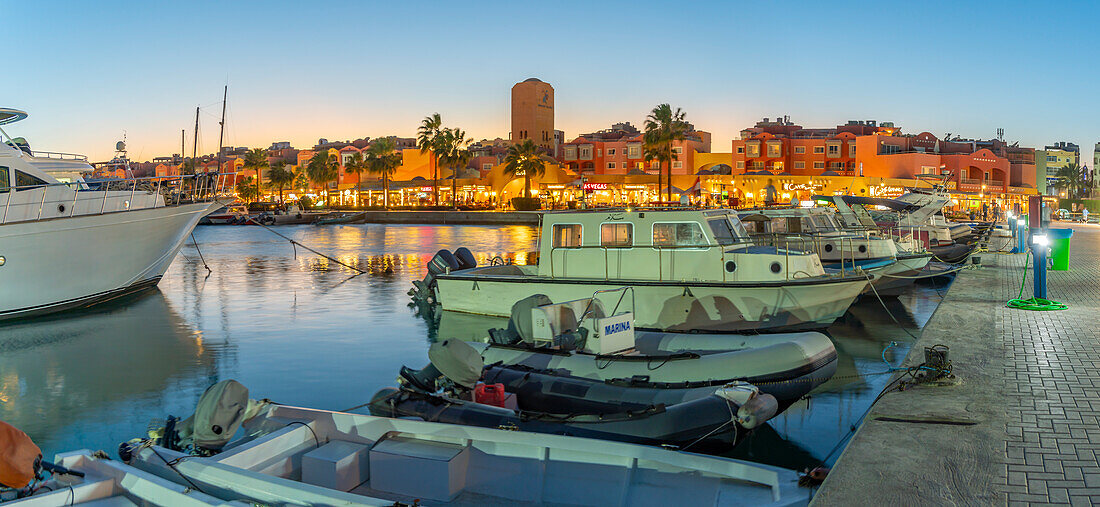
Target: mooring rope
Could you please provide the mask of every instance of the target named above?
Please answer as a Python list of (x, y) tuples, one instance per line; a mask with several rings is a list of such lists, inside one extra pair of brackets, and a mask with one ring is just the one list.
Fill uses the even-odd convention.
[(247, 221), (260, 226), (278, 236), (286, 240), (296, 247), (299, 246), (313, 253), (361, 274), (367, 273), (365, 271), (340, 261), (330, 256), (324, 254), (284, 235), (261, 223), (250, 217)]

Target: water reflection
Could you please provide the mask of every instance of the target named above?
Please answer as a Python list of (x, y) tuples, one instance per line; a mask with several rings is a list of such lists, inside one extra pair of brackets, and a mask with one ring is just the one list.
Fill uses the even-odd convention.
[[(18, 323), (4, 327), (0, 351), (0, 419), (31, 432), (40, 447), (51, 449), (86, 446), (104, 441), (105, 434), (118, 439), (130, 434), (135, 424), (143, 428), (150, 418), (178, 406), (177, 399), (199, 393), (220, 376), (218, 359), (232, 346), (223, 342), (207, 340), (202, 333), (188, 326), (160, 291), (155, 290), (104, 310), (84, 313), (74, 318), (59, 318)], [(97, 428), (80, 427), (79, 422), (91, 419), (99, 423)], [(88, 431), (100, 433), (87, 443)]]
[[(400, 364), (423, 366), (428, 344), (438, 337), (483, 338), (488, 328), (505, 326), (505, 319), (445, 313), (409, 305), (410, 281), (424, 277), (427, 262), (441, 248), (469, 247), (480, 264), (498, 256), (521, 264), (535, 245), (536, 230), (521, 226), (344, 225), (340, 226), (287, 226), (276, 229), (282, 234), (366, 272), (361, 274), (305, 251), (259, 227), (200, 227), (194, 232), (199, 246), (187, 243), (160, 283), (158, 291), (106, 311), (0, 327), (0, 417), (26, 430), (49, 453), (81, 447), (113, 449), (119, 441), (141, 435), (150, 419), (169, 415), (188, 415), (205, 386), (223, 378), (237, 378), (255, 394), (283, 403), (339, 410), (365, 403), (378, 388), (393, 385)], [(911, 339), (892, 322), (876, 299), (860, 301), (847, 318), (830, 329), (841, 358), (837, 377), (814, 392), (809, 402), (800, 402), (737, 450), (740, 456), (796, 468), (817, 464), (857, 420), (888, 377), (883, 375), (882, 349), (892, 341), (899, 341), (886, 355), (894, 363), (907, 352)], [(886, 306), (903, 324), (915, 330), (926, 321), (940, 299), (933, 288), (920, 288)]]

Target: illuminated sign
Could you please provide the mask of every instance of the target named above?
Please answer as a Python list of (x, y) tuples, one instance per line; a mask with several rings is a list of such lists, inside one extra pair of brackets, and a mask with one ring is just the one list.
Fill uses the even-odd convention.
[(822, 183), (784, 183), (782, 186), (785, 191), (821, 191), (826, 186)]
[(608, 190), (608, 183), (584, 183), (583, 187), (584, 191), (604, 190)]
[(634, 184), (626, 184), (621, 186), (623, 187), (621, 188), (628, 190), (642, 190), (646, 189), (646, 185)]
[(562, 184), (550, 184), (546, 185), (546, 189), (557, 190), (564, 189), (566, 185)]
[(904, 188), (896, 186), (873, 186), (869, 188), (869, 192), (872, 197), (898, 196), (904, 193)]
[(422, 192), (429, 192), (433, 190), (433, 187), (429, 186), (425, 187), (421, 187), (418, 189)]

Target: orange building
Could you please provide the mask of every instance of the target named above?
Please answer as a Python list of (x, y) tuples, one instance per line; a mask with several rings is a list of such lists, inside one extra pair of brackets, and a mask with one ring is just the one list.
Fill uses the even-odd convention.
[[(1002, 154), (981, 146), (987, 141), (944, 141), (927, 132), (916, 135), (904, 135), (891, 123), (852, 121), (831, 129), (806, 129), (784, 117), (771, 121), (767, 118), (741, 133), (741, 139), (732, 141), (734, 174), (767, 174), (805, 176), (846, 176), (903, 179), (913, 179), (923, 175), (947, 176), (959, 191), (1004, 193), (1009, 191), (1012, 162), (1005, 156), (1004, 142), (995, 146)], [(1028, 176), (1020, 175), (1017, 181), (1028, 182)], [(1026, 166), (1021, 158), (1019, 172), (1025, 171)]]
[[(559, 160), (571, 171), (586, 175), (620, 175), (657, 174), (660, 164), (656, 161), (645, 162), (642, 133), (628, 122), (614, 124), (612, 128), (581, 136), (561, 146)], [(673, 142), (673, 151), (677, 158), (672, 163), (672, 175), (691, 175), (695, 166), (694, 158), (696, 153), (710, 153), (711, 133), (695, 130), (689, 125), (689, 131), (683, 140)]]
[(518, 142), (528, 139), (533, 140), (535, 144), (544, 148), (552, 153), (556, 150), (554, 135), (554, 88), (549, 84), (532, 77), (514, 85), (511, 90), (511, 139)]

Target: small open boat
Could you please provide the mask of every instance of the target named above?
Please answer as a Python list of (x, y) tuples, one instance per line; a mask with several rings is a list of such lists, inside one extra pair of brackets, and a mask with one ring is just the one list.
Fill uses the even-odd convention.
[[(660, 448), (566, 436), (549, 435), (345, 413), (269, 404), (243, 425), (248, 436), (215, 453), (200, 456), (146, 442), (121, 448), (120, 453), (134, 466), (173, 481), (186, 482), (216, 497), (275, 505), (392, 505), (396, 502), (465, 505), (566, 504), (577, 505), (802, 505), (808, 501), (808, 490), (799, 488), (797, 474), (785, 469), (725, 458), (705, 456)], [(206, 406), (223, 406), (240, 415), (241, 401), (214, 400)], [(196, 429), (206, 419), (196, 412)]]

